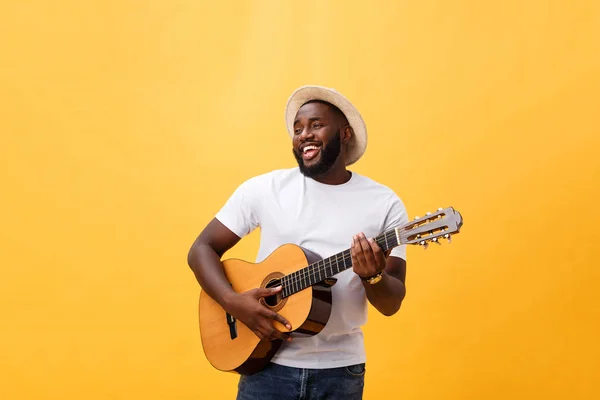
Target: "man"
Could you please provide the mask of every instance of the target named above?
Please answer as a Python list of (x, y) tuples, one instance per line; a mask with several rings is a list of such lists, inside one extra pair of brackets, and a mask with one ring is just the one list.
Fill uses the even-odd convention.
[[(273, 171), (250, 179), (241, 184), (196, 240), (189, 253), (188, 262), (203, 290), (232, 315), (247, 326), (261, 339), (283, 339), (284, 343), (266, 368), (253, 375), (240, 377), (237, 399), (362, 399), (366, 359), (361, 326), (366, 322), (367, 301), (383, 314), (389, 316), (397, 312), (405, 295), (405, 247), (400, 245), (386, 255), (371, 238), (408, 221), (404, 205), (393, 190), (347, 169), (365, 153), (367, 141), (366, 127), (357, 109), (343, 96), (334, 90), (318, 86), (305, 86), (296, 90), (289, 98), (286, 109), (286, 122), (298, 168)], [(261, 242), (256, 262), (260, 262), (282, 244), (292, 243), (325, 257), (351, 248), (352, 267), (336, 275), (337, 282), (332, 288), (332, 311), (328, 323), (320, 333), (311, 337), (299, 337), (274, 329), (271, 321), (275, 319), (291, 330), (289, 321), (260, 304), (259, 299), (282, 289), (256, 289), (241, 293), (234, 292), (224, 276), (220, 259), (224, 253), (256, 227), (261, 227)]]

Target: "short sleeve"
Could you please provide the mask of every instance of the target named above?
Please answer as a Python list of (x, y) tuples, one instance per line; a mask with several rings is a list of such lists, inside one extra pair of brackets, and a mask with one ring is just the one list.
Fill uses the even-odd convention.
[(234, 192), (215, 216), (219, 221), (239, 237), (241, 238), (247, 235), (260, 225), (259, 214), (259, 197), (260, 191), (258, 179), (254, 178), (243, 182)]
[[(405, 206), (398, 196), (394, 194), (391, 198), (384, 224), (384, 232), (390, 230), (408, 223), (408, 217)], [(392, 249), (390, 256), (398, 257), (406, 260), (406, 245), (401, 245)]]

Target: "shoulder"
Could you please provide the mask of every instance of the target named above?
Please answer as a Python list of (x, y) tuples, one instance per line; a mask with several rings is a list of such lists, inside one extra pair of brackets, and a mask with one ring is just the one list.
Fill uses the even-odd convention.
[(292, 168), (288, 169), (278, 169), (267, 172), (248, 178), (240, 184), (240, 188), (247, 190), (257, 189), (258, 190), (263, 190), (268, 187), (279, 186), (288, 182), (293, 181), (301, 176), (298, 168)]
[(394, 198), (400, 199), (396, 192), (392, 188), (373, 179), (363, 175), (358, 174), (354, 172), (353, 173), (355, 176), (356, 185), (360, 187), (361, 189), (373, 191), (375, 193), (379, 196)]
[(379, 205), (381, 210), (389, 214), (406, 214), (406, 208), (403, 201), (394, 189), (371, 178), (357, 174), (356, 179), (356, 187), (362, 192), (369, 192), (373, 203)]

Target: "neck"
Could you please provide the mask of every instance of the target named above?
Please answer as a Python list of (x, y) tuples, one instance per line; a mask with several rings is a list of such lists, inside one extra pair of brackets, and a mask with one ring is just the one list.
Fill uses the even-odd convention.
[[(283, 287), (282, 297), (287, 297), (317, 283), (329, 278), (351, 267), (352, 267), (351, 255), (350, 248), (324, 259), (318, 261), (283, 277), (281, 280)], [(395, 228), (387, 231), (375, 238), (376, 242), (384, 252), (389, 250), (401, 244), (399, 235)]]
[(338, 185), (343, 184), (349, 181), (351, 177), (351, 173), (346, 169), (345, 165), (345, 161), (344, 157), (339, 157), (336, 161), (328, 171), (323, 174), (313, 177), (314, 180), (320, 183), (330, 185)]

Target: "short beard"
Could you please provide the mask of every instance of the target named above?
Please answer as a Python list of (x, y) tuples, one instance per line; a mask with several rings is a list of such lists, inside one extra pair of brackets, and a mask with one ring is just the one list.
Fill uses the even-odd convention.
[(319, 162), (314, 165), (309, 167), (305, 166), (302, 156), (293, 148), (293, 153), (299, 166), (301, 173), (306, 176), (312, 178), (320, 176), (329, 171), (336, 161), (341, 151), (341, 136), (339, 132), (326, 146), (321, 149), (321, 158)]

